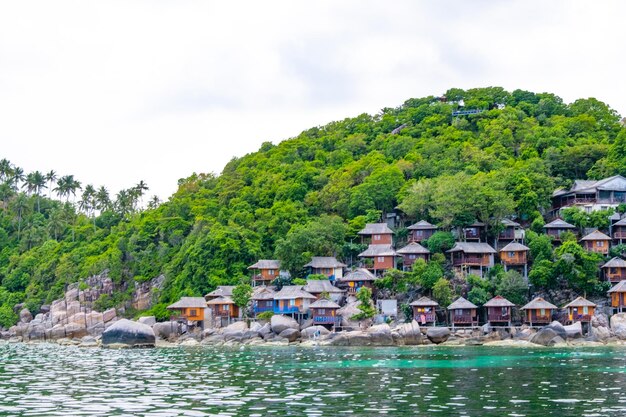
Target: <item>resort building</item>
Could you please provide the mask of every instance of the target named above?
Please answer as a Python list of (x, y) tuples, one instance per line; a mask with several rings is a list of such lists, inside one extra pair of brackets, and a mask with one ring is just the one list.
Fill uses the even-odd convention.
[(274, 294), (274, 314), (286, 314), (302, 316), (308, 313), (309, 305), (316, 300), (316, 297), (302, 289), (302, 286), (295, 285), (285, 286), (279, 291)]
[(525, 322), (531, 326), (542, 326), (551, 323), (553, 312), (558, 309), (556, 306), (546, 301), (542, 297), (537, 297), (521, 308), (525, 313)]
[(453, 329), (457, 326), (478, 326), (477, 306), (462, 297), (460, 297), (448, 306), (449, 320)]
[(235, 319), (239, 318), (240, 314), (239, 308), (234, 302), (230, 296), (223, 296), (221, 297), (214, 298), (207, 302), (207, 304), (210, 309), (212, 313), (213, 320), (223, 326), (228, 324)]
[(207, 302), (203, 297), (182, 297), (179, 301), (166, 307), (169, 310), (173, 310), (177, 312), (179, 317), (187, 321), (187, 324), (198, 325), (204, 329), (204, 321), (206, 320)]
[(341, 324), (341, 317), (337, 313), (340, 308), (338, 304), (328, 299), (320, 298), (309, 306), (310, 316), (315, 325), (331, 326), (334, 327)]
[(568, 223), (561, 219), (558, 218), (543, 226), (545, 233), (553, 238), (553, 241), (557, 242), (557, 243), (561, 241), (561, 235), (566, 232), (576, 233), (577, 229), (575, 226)]
[(480, 222), (474, 222), (474, 223), (464, 228), (463, 229), (463, 238), (465, 241), (480, 242), (486, 240), (486, 228), (484, 223)]
[(363, 230), (358, 232), (362, 239), (362, 243), (366, 243), (372, 245), (393, 245), (393, 236), (394, 232), (388, 227), (387, 223), (368, 223)]
[(340, 262), (334, 257), (312, 257), (312, 261), (307, 264), (303, 266), (308, 269), (310, 274), (321, 274), (325, 275), (332, 281), (339, 278), (343, 277), (343, 271), (346, 266), (344, 263)]
[(510, 242), (515, 241), (523, 241), (525, 236), (525, 231), (522, 229), (520, 224), (509, 219), (505, 219), (501, 221), (501, 222), (504, 227), (499, 233), (497, 238), (499, 247), (503, 246)]
[(562, 208), (575, 206), (580, 208), (587, 212), (615, 208), (620, 204), (626, 203), (626, 179), (620, 175), (618, 175), (596, 181), (594, 180), (576, 180), (570, 189), (557, 189), (552, 196), (552, 208), (550, 213), (556, 216)]
[(208, 301), (221, 297), (231, 297), (232, 295), (232, 290), (233, 290), (235, 286), (218, 286), (215, 290), (209, 293), (204, 296), (205, 300)]
[(610, 260), (601, 267), (606, 280), (612, 283), (616, 283), (620, 281), (626, 280), (626, 261), (618, 257), (615, 257)]
[(321, 295), (325, 293), (328, 294), (329, 299), (336, 303), (340, 303), (343, 298), (345, 291), (335, 286), (328, 280), (307, 280), (307, 284), (302, 289), (307, 292), (316, 297), (316, 299), (320, 299)]
[(434, 326), (437, 320), (436, 313), (436, 309), (439, 305), (438, 303), (432, 300), (427, 297), (423, 296), (417, 300), (410, 303), (413, 313), (413, 318), (421, 325), (430, 325)]
[(409, 233), (408, 238), (409, 242), (416, 242), (420, 243), (426, 240), (432, 236), (437, 230), (437, 226), (433, 225), (425, 220), (422, 220), (408, 227)]
[(612, 237), (617, 244), (621, 244), (626, 243), (626, 218), (620, 220), (613, 224), (611, 228), (612, 230)]
[(367, 249), (357, 256), (371, 261), (367, 264), (365, 268), (373, 270), (375, 274), (379, 273), (388, 269), (392, 269), (396, 267), (396, 252), (390, 244), (370, 244)]
[(521, 273), (526, 280), (528, 276), (528, 256), (529, 248), (521, 243), (515, 242), (511, 242), (500, 250), (500, 259), (505, 270), (514, 269)]
[(251, 298), (253, 311), (255, 315), (268, 311), (273, 311), (275, 290), (270, 287), (264, 286), (259, 286), (254, 288), (253, 294)]
[(494, 266), (494, 255), (496, 252), (489, 244), (480, 242), (456, 242), (453, 248), (447, 251), (450, 255), (453, 267), (464, 274), (475, 274), (483, 277), (483, 272)]
[(578, 297), (564, 307), (567, 312), (567, 319), (569, 323), (573, 323), (578, 321), (582, 323), (590, 323), (595, 311), (596, 305), (595, 303), (589, 301), (582, 297)]
[(486, 303), (484, 305), (487, 311), (487, 321), (489, 325), (494, 327), (501, 326), (506, 326), (511, 327), (512, 315), (512, 309), (515, 305), (504, 297), (498, 295), (494, 297)]
[(396, 253), (402, 256), (403, 262), (403, 270), (408, 271), (412, 270), (412, 266), (416, 260), (421, 259), (427, 261), (430, 257), (430, 251), (417, 242), (413, 241), (407, 245), (402, 248), (397, 250)]
[(599, 253), (603, 255), (608, 255), (610, 246), (611, 238), (605, 234), (597, 230), (585, 236), (581, 239), (581, 243), (583, 247), (587, 250), (591, 252)]
[(278, 277), (280, 273), (280, 262), (277, 260), (260, 260), (247, 268), (253, 272), (252, 279), (253, 286), (262, 285), (270, 285), (274, 279)]
[(618, 312), (622, 312), (626, 311), (626, 281), (621, 281), (614, 285), (608, 292), (611, 299), (611, 306)]
[(373, 282), (378, 278), (368, 270), (364, 268), (359, 268), (355, 270), (348, 273), (342, 278), (337, 280), (337, 285), (347, 288), (348, 295), (354, 295), (362, 287), (373, 288)]

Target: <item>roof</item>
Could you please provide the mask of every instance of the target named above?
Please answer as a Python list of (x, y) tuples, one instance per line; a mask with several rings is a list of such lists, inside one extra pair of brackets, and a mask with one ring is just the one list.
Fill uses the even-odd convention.
[(495, 254), (496, 252), (488, 243), (480, 242), (456, 242), (453, 248), (446, 252), (453, 252), (476, 253), (486, 253)]
[(502, 222), (501, 223), (507, 227), (518, 227), (522, 226), (520, 224), (509, 219), (504, 219), (500, 221)]
[(248, 269), (280, 269), (280, 261), (276, 260), (259, 260), (254, 264), (248, 267)]
[(396, 252), (391, 245), (386, 245), (369, 245), (367, 249), (359, 254), (358, 257), (366, 257), (387, 256), (395, 256)]
[(394, 232), (388, 227), (387, 223), (368, 223), (363, 230), (359, 231), (358, 234), (361, 235), (386, 234), (393, 234)]
[(475, 221), (475, 222), (471, 224), (468, 226), (466, 227), (484, 227), (485, 225), (485, 223), (477, 221)]
[(232, 296), (232, 290), (236, 287), (234, 286), (218, 286), (215, 290), (205, 295), (205, 298), (209, 297), (210, 298), (225, 296)]
[(276, 291), (273, 288), (264, 286), (257, 286), (259, 287), (254, 287), (253, 294), (251, 298), (253, 300), (273, 300)]
[(438, 303), (425, 296), (424, 296), (410, 303), (411, 306), (422, 306), (426, 307), (431, 306), (435, 307), (440, 305)]
[(597, 230), (585, 236), (580, 240), (583, 241), (589, 241), (608, 240), (612, 240), (611, 237), (610, 237), (603, 233)]
[(351, 271), (341, 278), (337, 278), (336, 281), (340, 282), (359, 281), (373, 281), (377, 279), (375, 275), (368, 270), (364, 268), (358, 268), (357, 270)]
[(506, 252), (510, 251), (513, 252), (524, 251), (528, 251), (529, 249), (528, 247), (524, 245), (517, 242), (510, 242), (510, 243), (503, 247), (500, 251), (501, 252)]
[(332, 301), (327, 299), (321, 298), (310, 305), (309, 308), (326, 308), (337, 309), (341, 307), (339, 305)]
[(302, 289), (302, 286), (294, 285), (289, 286), (285, 286), (279, 291), (275, 293), (274, 298), (275, 300), (288, 299), (306, 298), (311, 299), (316, 299), (316, 297)]
[(307, 283), (302, 289), (307, 292), (312, 293), (321, 293), (325, 292), (330, 293), (342, 293), (345, 291), (336, 287), (328, 280), (307, 280)]
[(625, 177), (618, 175), (598, 180), (576, 180), (570, 190), (558, 189), (553, 193), (553, 197), (569, 194), (590, 193), (594, 193), (598, 190), (605, 190), (626, 191), (626, 178)]
[(223, 296), (225, 297), (218, 297), (207, 302), (205, 303), (208, 305), (217, 305), (230, 304), (234, 304), (234, 302), (231, 297), (227, 296)]
[(607, 268), (611, 267), (615, 268), (622, 267), (626, 267), (626, 261), (618, 257), (614, 257), (602, 266), (602, 268)]
[(416, 242), (412, 242), (395, 252), (397, 252), (397, 254), (430, 254), (429, 250), (418, 243)]
[(537, 297), (521, 308), (521, 310), (530, 309), (556, 309), (558, 308), (554, 305), (546, 301), (542, 298), (541, 297)]
[(513, 307), (516, 305), (505, 298), (499, 295), (494, 297), (483, 305), (485, 307)]
[(626, 226), (626, 218), (623, 219), (613, 224), (613, 226)]
[(545, 228), (561, 228), (559, 229), (565, 228), (576, 229), (576, 226), (570, 224), (559, 218), (558, 218), (543, 226)]
[(422, 220), (406, 228), (409, 230), (431, 230), (438, 229), (438, 227), (424, 220)]
[(574, 300), (568, 304), (564, 306), (564, 308), (575, 307), (594, 307), (597, 305), (596, 304), (592, 302), (587, 300), (584, 298), (579, 296)]
[(312, 257), (312, 261), (307, 264), (303, 267), (320, 268), (331, 268), (346, 267), (347, 265), (338, 261), (335, 257)]
[(182, 297), (180, 300), (168, 306), (167, 305), (167, 309), (174, 309), (195, 308), (206, 308), (207, 304), (206, 300), (202, 297)]
[(464, 298), (460, 297), (447, 307), (448, 310), (463, 309), (474, 309), (478, 308), (476, 305), (470, 302)]
[(619, 292), (626, 292), (626, 281), (621, 281), (618, 283), (609, 290), (608, 293)]

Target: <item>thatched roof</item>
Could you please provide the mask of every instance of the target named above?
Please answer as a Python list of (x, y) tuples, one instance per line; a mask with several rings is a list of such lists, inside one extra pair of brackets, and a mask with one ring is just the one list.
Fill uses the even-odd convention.
[(230, 304), (234, 304), (234, 302), (231, 297), (227, 296), (223, 296), (225, 297), (218, 297), (207, 302), (206, 304), (209, 305), (219, 305)]
[(626, 226), (626, 218), (624, 218), (614, 224), (613, 226)]
[(597, 305), (596, 304), (592, 302), (587, 300), (584, 298), (579, 296), (574, 300), (568, 304), (564, 306), (564, 308), (575, 307), (594, 307)]
[(256, 269), (260, 270), (265, 269), (280, 269), (280, 261), (276, 260), (259, 260), (254, 264), (248, 267), (248, 269)]
[(558, 307), (546, 301), (542, 298), (541, 297), (537, 297), (527, 304), (521, 308), (521, 310), (532, 309), (557, 309)]
[(618, 257), (614, 257), (602, 266), (602, 268), (622, 268), (626, 267), (626, 261)]
[(167, 305), (167, 309), (175, 309), (196, 308), (206, 308), (207, 304), (206, 300), (202, 297), (182, 297), (180, 300), (168, 306)]
[(612, 238), (601, 232), (597, 230), (591, 233), (590, 233), (582, 238), (581, 241), (608, 241), (612, 240)]
[(618, 283), (609, 290), (608, 293), (619, 292), (626, 292), (626, 281), (621, 281)]
[(462, 297), (460, 297), (447, 307), (448, 310), (465, 309), (477, 309), (478, 307), (474, 304)]
[(341, 293), (345, 292), (345, 291), (336, 287), (328, 280), (307, 280), (307, 284), (303, 288), (304, 291), (311, 293), (321, 293), (325, 292), (329, 293)]
[(359, 231), (358, 234), (361, 235), (387, 234), (393, 234), (394, 232), (388, 227), (387, 223), (368, 223), (363, 230)]
[(308, 307), (313, 308), (324, 308), (335, 309), (339, 309), (340, 307), (339, 305), (332, 301), (327, 299), (321, 298), (313, 303)]
[(513, 307), (516, 305), (503, 297), (498, 295), (494, 297), (490, 300), (484, 304), (484, 307)]
[(438, 227), (424, 220), (422, 220), (408, 227), (408, 230), (434, 230), (438, 229)]
[(528, 247), (520, 243), (516, 242), (510, 242), (510, 243), (503, 247), (500, 251), (501, 252), (513, 252), (528, 251), (529, 249)]
[(425, 296), (424, 296), (410, 303), (410, 306), (427, 307), (434, 307), (439, 306), (439, 304)]
[(251, 298), (251, 299), (256, 301), (267, 300), (273, 300), (276, 292), (273, 288), (264, 286), (257, 286), (259, 287), (254, 287), (253, 294)]
[(411, 242), (409, 244), (398, 250), (397, 249), (397, 254), (430, 254), (429, 250), (418, 243), (416, 242)]
[(347, 265), (338, 261), (335, 257), (312, 257), (312, 261), (307, 264), (303, 267), (309, 267), (318, 269), (323, 268), (335, 268), (346, 267)]
[(369, 245), (367, 249), (359, 254), (358, 257), (367, 257), (388, 256), (395, 256), (396, 252), (391, 245), (386, 244), (378, 245), (373, 244)]
[(563, 228), (570, 229), (576, 229), (576, 226), (570, 224), (561, 219), (558, 218), (549, 223), (544, 225), (543, 228), (548, 229), (552, 228), (559, 229), (565, 229)]
[(447, 251), (448, 252), (480, 253), (485, 254), (483, 253), (495, 254), (496, 252), (488, 243), (480, 242), (456, 242), (453, 248)]
[(215, 290), (205, 295), (205, 298), (214, 298), (218, 297), (227, 296), (229, 297), (232, 296), (232, 290), (236, 287), (234, 286), (218, 286)]
[(337, 278), (336, 281), (341, 282), (364, 281), (373, 281), (377, 279), (375, 275), (368, 270), (364, 268), (359, 268), (350, 272), (341, 278)]
[(289, 286), (285, 286), (279, 291), (275, 293), (274, 298), (275, 300), (292, 299), (296, 299), (300, 298), (307, 299), (316, 299), (316, 297), (302, 289), (302, 286), (294, 285)]
[(504, 219), (500, 222), (506, 227), (519, 227), (522, 226), (518, 223), (509, 219)]

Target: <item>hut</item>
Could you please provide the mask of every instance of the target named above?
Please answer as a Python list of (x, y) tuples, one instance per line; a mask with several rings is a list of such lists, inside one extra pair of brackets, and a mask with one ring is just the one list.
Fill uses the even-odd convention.
[(498, 243), (502, 242), (505, 244), (508, 242), (524, 240), (524, 231), (519, 223), (508, 219), (504, 219), (500, 222), (503, 226), (503, 229), (499, 232), (498, 237)]
[(409, 230), (409, 237), (408, 235), (409, 242), (416, 242), (420, 243), (426, 240), (432, 236), (437, 230), (437, 226), (433, 225), (425, 220), (422, 220), (406, 228)]
[(564, 307), (567, 312), (567, 318), (569, 323), (573, 323), (579, 321), (582, 323), (590, 323), (591, 319), (595, 312), (596, 304), (587, 300), (580, 296), (568, 304)]
[(385, 244), (369, 245), (367, 249), (358, 255), (360, 258), (373, 259), (372, 265), (369, 269), (374, 270), (374, 273), (381, 272), (388, 269), (392, 269), (396, 267), (396, 252), (390, 244)]
[(433, 326), (436, 324), (436, 309), (439, 305), (438, 303), (432, 300), (427, 297), (423, 296), (417, 300), (410, 303), (410, 305), (412, 308), (414, 320), (415, 320), (421, 325), (425, 325), (429, 324)]
[(207, 301), (202, 297), (182, 297), (180, 300), (166, 307), (169, 310), (177, 311), (180, 318), (184, 319), (189, 323), (193, 325), (199, 325), (203, 328), (206, 314), (205, 313), (207, 309)]
[(547, 235), (551, 236), (556, 243), (561, 242), (561, 235), (566, 232), (570, 232), (575, 233), (577, 229), (576, 226), (570, 224), (559, 218), (558, 218), (543, 226), (544, 229)]
[(255, 315), (265, 312), (269, 311), (273, 312), (275, 291), (271, 287), (263, 286), (253, 288), (255, 289), (251, 298), (252, 301), (253, 311)]
[(493, 298), (484, 304), (484, 306), (487, 310), (487, 321), (490, 326), (506, 326), (511, 327), (512, 315), (512, 308), (516, 305), (499, 295)]
[(321, 274), (325, 275), (332, 281), (339, 278), (343, 277), (343, 270), (347, 265), (341, 262), (340, 262), (334, 257), (312, 257), (312, 261), (303, 266), (309, 270), (309, 274)]
[(235, 319), (239, 318), (239, 308), (234, 302), (230, 296), (222, 296), (220, 297), (214, 298), (207, 302), (208, 307), (211, 309), (214, 320), (219, 322), (221, 326), (229, 323)]
[(337, 285), (344, 287), (347, 287), (347, 291), (349, 295), (354, 295), (362, 287), (373, 288), (373, 282), (378, 278), (368, 270), (364, 268), (359, 268), (355, 270), (348, 273), (342, 278), (337, 280)]
[(465, 241), (469, 241), (478, 242), (482, 241), (486, 237), (485, 234), (486, 229), (485, 228), (485, 224), (481, 222), (475, 222), (470, 225), (464, 228), (463, 229), (463, 237)]
[(612, 239), (609, 236), (597, 230), (585, 236), (581, 240), (582, 246), (587, 250), (591, 252), (599, 253), (604, 255), (608, 255), (609, 251), (610, 243)]
[(328, 280), (315, 280), (309, 279), (306, 284), (302, 289), (316, 297), (316, 299), (320, 299), (322, 294), (326, 293), (333, 302), (338, 303), (342, 300), (345, 291), (335, 286)]
[(247, 268), (253, 272), (252, 278), (253, 286), (262, 285), (270, 285), (272, 281), (278, 277), (280, 273), (280, 262), (277, 260), (260, 260)]
[(340, 307), (339, 305), (331, 300), (323, 298), (320, 298), (309, 306), (310, 316), (315, 325), (333, 326), (334, 327), (341, 323), (341, 317), (337, 313)]
[(620, 220), (613, 224), (611, 228), (612, 230), (612, 237), (617, 244), (621, 244), (626, 243), (626, 218)]
[(365, 228), (358, 232), (362, 239), (362, 243), (367, 243), (373, 245), (393, 245), (393, 231), (388, 227), (387, 223), (367, 223)]
[(460, 297), (447, 307), (450, 318), (450, 322), (453, 328), (457, 326), (477, 326), (478, 324), (477, 306), (462, 297)]
[(453, 248), (447, 251), (450, 255), (452, 264), (459, 271), (466, 274), (474, 273), (482, 277), (484, 270), (494, 266), (494, 255), (496, 252), (489, 244), (478, 242), (456, 242)]
[(417, 259), (422, 259), (426, 261), (430, 258), (430, 251), (418, 243), (413, 241), (407, 245), (402, 248), (397, 250), (397, 254), (402, 256), (403, 260), (403, 270), (407, 271), (412, 269), (412, 266)]
[(620, 313), (626, 311), (626, 281), (620, 281), (611, 288), (608, 292), (610, 296), (611, 300), (611, 305), (613, 309)]
[(531, 327), (535, 325), (548, 325), (552, 320), (552, 313), (558, 309), (556, 306), (546, 301), (542, 297), (537, 297), (520, 309), (525, 311), (525, 322), (529, 324)]
[(528, 256), (529, 248), (521, 243), (515, 242), (511, 242), (500, 250), (500, 258), (505, 270), (512, 269), (518, 270), (527, 280), (528, 274)]
[(608, 282), (615, 283), (626, 279), (626, 261), (618, 257), (614, 257), (609, 261), (602, 266), (601, 268)]
[(297, 315), (300, 317), (308, 313), (309, 306), (312, 301), (316, 300), (316, 297), (302, 289), (302, 286), (296, 285), (292, 285), (288, 286), (283, 286), (282, 289), (274, 294), (274, 314), (284, 314)]
[(232, 295), (232, 290), (236, 287), (234, 286), (218, 286), (214, 291), (210, 292), (203, 297), (208, 301), (221, 297), (231, 297)]

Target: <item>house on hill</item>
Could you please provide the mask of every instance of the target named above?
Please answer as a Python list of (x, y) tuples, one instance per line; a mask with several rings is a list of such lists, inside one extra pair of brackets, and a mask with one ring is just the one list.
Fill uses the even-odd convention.
[(487, 310), (487, 321), (490, 326), (506, 326), (511, 327), (512, 315), (512, 308), (516, 305), (500, 295), (497, 295), (483, 305)]
[(478, 324), (477, 306), (462, 297), (460, 297), (447, 307), (450, 317), (449, 319), (453, 329), (457, 326), (477, 326)]
[(622, 244), (626, 243), (626, 217), (614, 223), (611, 228), (612, 230), (612, 237), (617, 244)]
[(608, 255), (610, 246), (611, 238), (605, 234), (597, 230), (585, 236), (581, 240), (582, 246), (587, 250), (591, 252), (599, 253), (603, 255)]
[(529, 248), (521, 243), (515, 242), (511, 242), (500, 250), (500, 259), (505, 270), (514, 269), (521, 273), (524, 278), (528, 279), (528, 256)]
[(209, 301), (216, 298), (223, 297), (230, 297), (232, 296), (232, 292), (235, 287), (236, 286), (218, 286), (214, 291), (210, 292), (204, 296), (205, 300)]
[(402, 256), (403, 262), (403, 270), (408, 271), (412, 269), (412, 266), (416, 260), (421, 259), (427, 261), (430, 257), (430, 251), (417, 242), (413, 241), (407, 245), (402, 248), (397, 250), (396, 253)]
[(616, 283), (621, 281), (626, 280), (626, 261), (618, 257), (614, 257), (609, 261), (602, 266), (601, 268), (607, 280), (612, 283)]
[(578, 297), (564, 307), (567, 312), (568, 322), (573, 323), (579, 321), (582, 323), (590, 323), (595, 311), (596, 305), (595, 303), (589, 301), (582, 297)]
[(253, 294), (251, 298), (253, 311), (255, 315), (268, 311), (273, 311), (275, 290), (273, 288), (265, 286), (258, 286), (254, 288)]
[(234, 302), (230, 296), (220, 296), (212, 299), (206, 303), (211, 310), (214, 321), (217, 321), (222, 326), (226, 325), (235, 319), (239, 318), (240, 311), (238, 306)]
[(366, 267), (373, 270), (375, 274), (385, 270), (395, 268), (396, 266), (396, 252), (391, 245), (387, 244), (372, 244), (364, 251), (359, 254), (358, 257), (372, 260), (371, 266)]
[(272, 281), (278, 277), (280, 273), (280, 262), (277, 260), (260, 260), (247, 268), (253, 272), (252, 280), (253, 286), (262, 285), (270, 285)]
[(531, 326), (551, 324), (552, 319), (552, 315), (558, 308), (554, 305), (546, 301), (541, 297), (537, 297), (520, 309), (525, 312), (525, 322)]
[(281, 314), (296, 315), (301, 318), (303, 315), (307, 314), (311, 303), (316, 300), (316, 297), (302, 289), (302, 286), (294, 285), (283, 286), (282, 289), (274, 294), (274, 314)]
[(408, 238), (409, 242), (416, 242), (421, 243), (429, 238), (437, 231), (438, 227), (424, 220), (422, 220), (406, 228), (409, 230), (409, 234)]
[(615, 311), (620, 313), (626, 311), (626, 281), (620, 281), (609, 290), (608, 293), (611, 299), (611, 305)]
[(562, 208), (569, 207), (578, 207), (587, 212), (616, 208), (620, 204), (626, 203), (626, 178), (620, 175), (610, 177), (600, 180), (576, 180), (570, 189), (557, 189), (552, 196), (552, 207), (550, 211), (551, 215), (556, 216)]
[(497, 239), (498, 243), (498, 247), (502, 247), (511, 242), (516, 241), (523, 241), (525, 236), (524, 230), (519, 223), (513, 221), (508, 219), (504, 219), (501, 221), (503, 228), (499, 233)]
[(480, 242), (486, 240), (486, 225), (483, 223), (478, 221), (464, 228), (463, 229), (463, 239), (468, 242)]
[(338, 315), (339, 305), (332, 300), (321, 298), (314, 302), (309, 306), (310, 314), (312, 320), (315, 325), (331, 326), (333, 327), (341, 323), (341, 316)]
[(558, 218), (543, 226), (545, 233), (553, 238), (553, 241), (557, 242), (557, 243), (561, 241), (561, 235), (566, 232), (571, 232), (575, 234), (577, 230), (576, 226), (570, 224), (561, 219)]
[(362, 243), (365, 243), (373, 245), (393, 245), (393, 236), (394, 232), (388, 227), (387, 223), (368, 223), (363, 230), (359, 231), (358, 233), (362, 238)]
[(434, 301), (427, 297), (424, 296), (410, 303), (412, 309), (413, 315), (414, 320), (418, 322), (422, 326), (429, 324), (433, 326), (436, 324), (437, 319), (436, 312), (436, 308), (440, 305)]
[(198, 325), (204, 329), (204, 321), (207, 319), (206, 314), (208, 306), (206, 300), (202, 297), (182, 297), (180, 300), (166, 307), (169, 310), (177, 311), (180, 318), (182, 318), (193, 325)]
[(368, 270), (364, 268), (359, 268), (355, 270), (348, 273), (343, 277), (337, 280), (337, 285), (346, 288), (349, 295), (354, 295), (362, 287), (373, 288), (373, 284), (378, 278)]
[(343, 277), (343, 271), (347, 264), (340, 262), (334, 257), (312, 257), (312, 261), (303, 266), (309, 270), (309, 274), (319, 274), (326, 275), (330, 281)]
[(342, 302), (341, 301), (345, 292), (345, 291), (335, 286), (328, 280), (315, 280), (309, 279), (303, 289), (305, 291), (320, 299), (321, 295), (325, 293), (328, 294), (330, 300), (336, 303)]
[(464, 274), (475, 274), (482, 277), (484, 271), (494, 266), (494, 255), (496, 252), (489, 244), (480, 242), (456, 242), (453, 248), (447, 251), (450, 255), (453, 267)]

